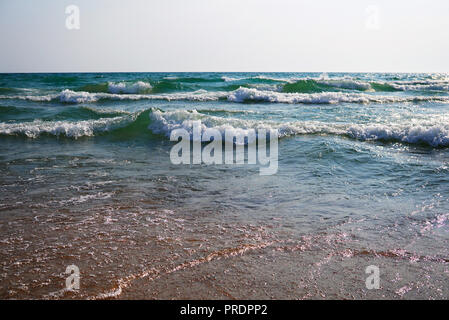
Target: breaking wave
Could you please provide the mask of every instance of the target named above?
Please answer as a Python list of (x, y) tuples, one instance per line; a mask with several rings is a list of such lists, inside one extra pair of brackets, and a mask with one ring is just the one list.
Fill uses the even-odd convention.
[(271, 91), (262, 91), (250, 88), (240, 88), (228, 94), (226, 100), (234, 102), (246, 102), (255, 101), (276, 103), (305, 104), (323, 104), (346, 103), (393, 103), (416, 102), (426, 101), (433, 102), (449, 102), (449, 96), (395, 96), (375, 95), (360, 93), (332, 92), (308, 93), (283, 93)]
[(225, 139), (224, 133), (228, 131), (237, 137), (247, 137), (250, 130), (255, 129), (275, 130), (280, 137), (285, 137), (299, 135), (331, 135), (342, 136), (362, 141), (389, 141), (413, 144), (419, 144), (439, 148), (449, 146), (449, 124), (442, 121), (434, 124), (430, 121), (395, 123), (371, 123), (365, 124), (343, 123), (329, 123), (317, 121), (303, 121), (281, 122), (269, 120), (249, 120), (215, 116), (193, 110), (162, 111), (158, 109), (151, 108), (143, 111), (115, 116), (111, 114), (107, 117), (96, 119), (76, 121), (51, 121), (35, 120), (31, 122), (11, 123), (0, 123), (0, 135), (15, 136), (24, 136), (30, 138), (36, 138), (42, 135), (63, 136), (75, 139), (86, 136), (92, 136), (110, 133), (123, 137), (153, 134), (169, 137), (172, 130), (181, 128), (187, 130), (192, 137), (192, 130), (194, 122), (200, 120), (202, 132), (210, 128), (218, 130)]
[(325, 80), (313, 79), (302, 79), (285, 84), (282, 89), (283, 92), (296, 93), (309, 93), (333, 91), (340, 91), (340, 89), (356, 91), (377, 92), (411, 91), (449, 91), (449, 81), (443, 81), (430, 80), (424, 81), (406, 81), (384, 82), (364, 81), (344, 78), (342, 79), (329, 79)]
[(139, 81), (134, 83), (118, 82), (119, 83), (109, 82), (108, 85), (108, 89), (110, 93), (118, 94), (123, 93), (133, 94), (142, 93), (149, 93), (152, 87), (149, 83)]
[(98, 133), (109, 131), (127, 122), (125, 117), (117, 117), (113, 118), (106, 118), (95, 120), (86, 120), (74, 122), (66, 121), (48, 121), (36, 120), (31, 122), (13, 123), (0, 123), (0, 134), (5, 135), (21, 135), (30, 138), (36, 138), (41, 135), (65, 136), (67, 137), (78, 138), (84, 136), (92, 136)]
[(26, 100), (38, 102), (56, 102), (77, 104), (86, 103), (93, 103), (106, 100), (116, 101), (157, 100), (174, 101), (178, 100), (195, 101), (210, 101), (225, 100), (238, 103), (251, 102), (285, 103), (296, 104), (322, 104), (345, 103), (393, 103), (416, 102), (441, 102), (445, 103), (449, 102), (449, 96), (392, 96), (380, 95), (352, 92), (332, 92), (300, 93), (280, 92), (250, 88), (240, 87), (232, 92), (218, 91), (207, 91), (202, 89), (191, 92), (182, 92), (166, 94), (137, 94), (99, 93), (79, 92), (66, 89), (58, 94), (52, 94), (40, 96), (32, 95), (0, 95), (0, 99), (13, 99)]
[(152, 87), (150, 83), (141, 81), (133, 82), (128, 82), (122, 81), (124, 82), (112, 82), (93, 84), (85, 85), (80, 88), (80, 92), (97, 93), (127, 94), (143, 94), (152, 92)]
[(421, 144), (433, 147), (445, 147), (449, 146), (449, 124), (430, 124), (426, 122), (411, 124), (364, 124), (342, 123), (328, 123), (316, 121), (302, 121), (286, 122), (282, 123), (273, 121), (247, 120), (232, 118), (225, 118), (203, 114), (194, 110), (190, 111), (184, 110), (165, 112), (159, 110), (155, 110), (150, 114), (151, 122), (149, 127), (154, 133), (161, 134), (169, 137), (172, 130), (181, 128), (187, 130), (192, 137), (192, 130), (194, 121), (201, 120), (201, 127), (202, 133), (209, 128), (217, 129), (225, 139), (224, 132), (229, 130), (236, 136), (247, 136), (250, 129), (256, 129), (275, 130), (280, 137), (299, 135), (322, 134), (342, 136), (362, 141), (393, 141), (414, 144)]
[(248, 83), (254, 82), (267, 83), (277, 83), (281, 84), (281, 91), (289, 93), (313, 93), (320, 92), (349, 90), (354, 91), (379, 92), (410, 91), (449, 91), (449, 80), (445, 79), (434, 79), (407, 81), (369, 81), (347, 77), (337, 78), (330, 78), (324, 75), (317, 78), (276, 78), (260, 75), (248, 78), (223, 76), (222, 78), (225, 82)]

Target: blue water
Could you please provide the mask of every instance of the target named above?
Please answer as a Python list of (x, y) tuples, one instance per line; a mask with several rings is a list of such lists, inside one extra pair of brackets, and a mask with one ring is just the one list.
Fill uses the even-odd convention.
[[(103, 73), (99, 74), (0, 74), (0, 93), (0, 294), (1, 298), (106, 298), (378, 298), (449, 298), (449, 201), (449, 77), (445, 74), (251, 73)], [(275, 130), (280, 135), (278, 173), (261, 177), (258, 165), (175, 165), (170, 162), (170, 151), (175, 142), (168, 140), (172, 129), (189, 129), (193, 120), (200, 120), (205, 127), (233, 131), (266, 128)], [(83, 290), (77, 293), (64, 291), (65, 267), (71, 264), (80, 266)], [(365, 286), (365, 267), (377, 265), (381, 273), (381, 290), (368, 290)]]

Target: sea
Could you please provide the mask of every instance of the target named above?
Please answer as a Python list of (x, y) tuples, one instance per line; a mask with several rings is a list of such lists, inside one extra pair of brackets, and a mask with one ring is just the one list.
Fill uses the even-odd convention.
[[(319, 73), (96, 73), (0, 74), (0, 299), (449, 299), (449, 74), (383, 73)], [(185, 129), (190, 134), (193, 123), (201, 122), (201, 130), (213, 129), (243, 134), (249, 130), (267, 129), (278, 133), (277, 172), (261, 176), (258, 163), (174, 164), (169, 155), (176, 142), (169, 139), (173, 129)]]

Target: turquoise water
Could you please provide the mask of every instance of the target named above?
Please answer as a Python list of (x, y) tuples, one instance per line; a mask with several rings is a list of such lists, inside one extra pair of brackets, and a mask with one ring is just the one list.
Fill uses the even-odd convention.
[[(449, 195), (449, 77), (444, 74), (254, 73), (85, 73), (79, 74), (0, 74), (0, 297), (5, 298), (283, 298), (449, 298)], [(170, 162), (171, 129), (188, 128), (192, 120), (200, 120), (205, 127), (234, 131), (264, 128), (276, 130), (280, 136), (278, 173), (261, 177), (258, 165), (175, 165)], [(78, 265), (82, 275), (81, 290), (76, 293), (64, 291), (66, 265)], [(380, 266), (381, 289), (367, 290), (365, 268), (370, 265)]]

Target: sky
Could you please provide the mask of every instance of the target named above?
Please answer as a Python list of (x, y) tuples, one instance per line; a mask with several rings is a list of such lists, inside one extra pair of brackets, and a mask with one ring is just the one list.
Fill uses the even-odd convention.
[[(0, 0), (0, 72), (179, 72), (208, 71), (227, 72), (238, 71), (271, 72), (449, 72), (449, 0), (386, 0), (212, 0), (13, 0)], [(74, 4), (79, 10), (79, 19), (65, 9)]]

